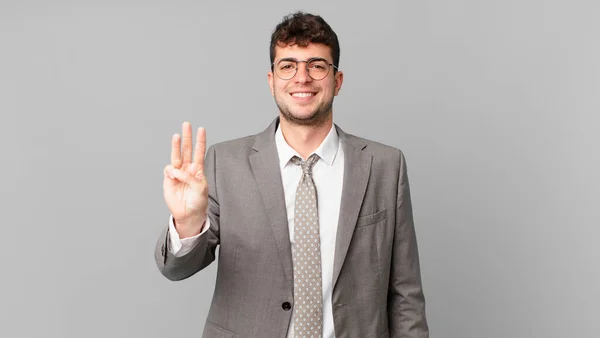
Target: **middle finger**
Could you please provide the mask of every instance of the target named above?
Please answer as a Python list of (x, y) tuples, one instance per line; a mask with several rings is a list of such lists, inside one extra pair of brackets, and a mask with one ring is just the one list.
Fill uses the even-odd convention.
[(184, 122), (182, 129), (182, 149), (183, 165), (185, 166), (190, 164), (192, 159), (192, 135), (191, 124), (188, 122)]

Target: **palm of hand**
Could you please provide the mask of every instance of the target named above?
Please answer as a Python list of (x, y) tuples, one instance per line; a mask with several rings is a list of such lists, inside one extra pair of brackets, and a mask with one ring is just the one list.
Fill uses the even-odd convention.
[[(176, 180), (172, 180), (169, 178), (165, 178), (166, 183), (164, 189), (165, 199), (168, 207), (176, 220), (185, 220), (196, 214), (204, 213), (207, 205), (207, 189), (206, 180), (202, 177), (202, 182), (195, 186), (192, 184)], [(191, 166), (182, 166), (179, 170), (188, 172), (190, 175), (194, 175), (192, 170), (194, 166), (190, 165)]]

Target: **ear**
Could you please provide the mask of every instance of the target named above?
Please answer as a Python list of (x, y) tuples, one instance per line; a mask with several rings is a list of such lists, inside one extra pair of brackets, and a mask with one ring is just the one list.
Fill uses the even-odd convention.
[(274, 89), (273, 84), (274, 78), (273, 80), (273, 75), (272, 71), (269, 71), (268, 74), (268, 80), (272, 96), (274, 96)]
[(343, 72), (339, 71), (337, 71), (334, 77), (335, 84), (335, 88), (334, 95), (337, 96), (342, 86), (343, 80)]

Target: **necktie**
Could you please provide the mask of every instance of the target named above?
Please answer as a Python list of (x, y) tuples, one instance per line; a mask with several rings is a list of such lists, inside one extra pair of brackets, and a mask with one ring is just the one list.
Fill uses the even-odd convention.
[(294, 273), (294, 289), (295, 315), (294, 333), (295, 337), (322, 337), (322, 293), (321, 260), (319, 225), (317, 207), (317, 193), (312, 176), (312, 167), (319, 158), (317, 154), (313, 154), (305, 161), (296, 156), (291, 159), (293, 163), (301, 166), (303, 173), (296, 192), (294, 218), (294, 233), (295, 247), (293, 255)]

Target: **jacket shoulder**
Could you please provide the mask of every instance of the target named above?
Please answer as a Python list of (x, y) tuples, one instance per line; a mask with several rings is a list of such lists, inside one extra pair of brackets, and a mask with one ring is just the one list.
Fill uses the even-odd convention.
[(209, 149), (212, 148), (214, 152), (222, 156), (230, 155), (233, 156), (238, 156), (250, 153), (255, 142), (256, 135), (250, 135), (246, 136), (228, 140), (215, 143), (210, 146)]
[(372, 155), (376, 160), (385, 162), (390, 161), (398, 163), (399, 161), (404, 160), (404, 156), (403, 152), (400, 148), (389, 145), (381, 142), (366, 138), (350, 134), (347, 134), (347, 138), (350, 142), (354, 144), (358, 144), (364, 146), (363, 151), (366, 151)]

